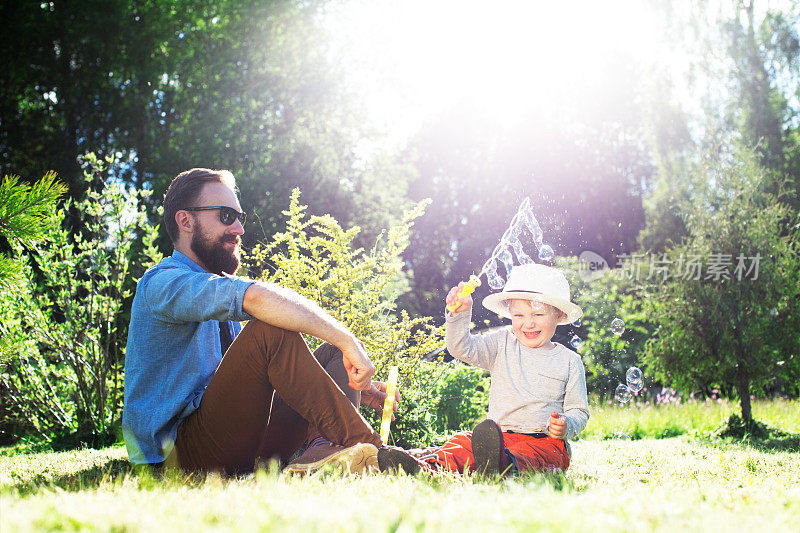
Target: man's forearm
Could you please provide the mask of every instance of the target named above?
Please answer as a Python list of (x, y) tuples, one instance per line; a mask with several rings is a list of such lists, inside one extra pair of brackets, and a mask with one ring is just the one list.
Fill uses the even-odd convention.
[(244, 296), (243, 307), (248, 314), (261, 321), (285, 329), (305, 333), (330, 343), (344, 350), (357, 341), (355, 337), (337, 320), (330, 315), (314, 302), (303, 296), (274, 284), (256, 282), (247, 289)]

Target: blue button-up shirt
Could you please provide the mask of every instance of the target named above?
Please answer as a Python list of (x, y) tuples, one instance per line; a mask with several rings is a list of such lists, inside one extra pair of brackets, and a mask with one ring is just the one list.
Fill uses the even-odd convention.
[(175, 251), (173, 255), (164, 259), (144, 275), (138, 283), (132, 307), (125, 366), (125, 391), (123, 417), (123, 432), (130, 460), (135, 464), (162, 462), (173, 449), (179, 423), (199, 407), (202, 396), (222, 357), (218, 321), (231, 321), (232, 339), (242, 330), (239, 321), (252, 319), (243, 309), (244, 292), (254, 281), (232, 276), (210, 274), (182, 253)]

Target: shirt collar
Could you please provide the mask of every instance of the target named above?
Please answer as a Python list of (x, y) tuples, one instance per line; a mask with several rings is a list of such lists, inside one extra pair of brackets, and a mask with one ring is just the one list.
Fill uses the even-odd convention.
[(182, 253), (177, 250), (173, 250), (172, 259), (184, 265), (189, 267), (191, 270), (199, 272), (207, 272), (203, 268), (191, 259), (186, 255)]

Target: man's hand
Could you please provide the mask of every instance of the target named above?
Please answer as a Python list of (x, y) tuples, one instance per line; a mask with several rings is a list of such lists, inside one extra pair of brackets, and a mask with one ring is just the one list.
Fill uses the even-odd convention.
[[(385, 382), (372, 381), (369, 389), (362, 391), (361, 399), (361, 403), (377, 412), (378, 415), (382, 416), (383, 412), (383, 408), (387, 394), (386, 391), (387, 386)], [(398, 405), (401, 399), (399, 389), (395, 389), (395, 400), (393, 406), (393, 410), (394, 412), (398, 411)], [(394, 414), (392, 414), (392, 420), (395, 419)]]
[(355, 390), (366, 391), (370, 389), (372, 384), (371, 377), (375, 374), (376, 370), (373, 364), (369, 358), (362, 343), (355, 338), (350, 347), (345, 347), (339, 346), (343, 354), (343, 363), (349, 378), (349, 386)]
[(465, 282), (460, 282), (458, 286), (451, 288), (446, 298), (446, 306), (450, 306), (457, 303), (458, 307), (451, 313), (454, 315), (469, 310), (473, 304), (473, 300), (471, 295), (467, 295), (466, 297), (459, 298), (458, 295), (461, 289), (465, 284)]
[(556, 439), (563, 440), (567, 429), (567, 422), (566, 418), (560, 415), (555, 410), (551, 414), (548, 424), (548, 434), (551, 438)]

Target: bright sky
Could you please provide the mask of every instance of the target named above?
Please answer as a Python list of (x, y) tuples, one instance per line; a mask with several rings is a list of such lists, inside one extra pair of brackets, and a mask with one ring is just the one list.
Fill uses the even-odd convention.
[[(686, 112), (699, 112), (698, 89), (679, 82), (689, 67), (688, 52), (664, 45), (664, 15), (653, 10), (647, 0), (584, 0), (562, 1), (526, 0), (343, 0), (338, 6), (334, 3), (328, 19), (335, 57), (341, 60), (352, 86), (361, 91), (371, 116), (399, 143), (418, 129), (423, 118), (447, 107), (451, 102), (465, 100), (477, 109), (505, 121), (538, 101), (569, 102), (577, 86), (586, 92), (599, 90), (606, 58), (620, 56), (670, 72), (678, 83), (672, 90)], [(755, 0), (758, 19), (768, 7), (786, 9), (796, 5), (796, 0)], [(733, 0), (711, 0), (705, 5), (708, 16), (732, 12)], [(687, 0), (672, 1), (670, 8), (686, 14), (694, 2)]]
[(337, 41), (334, 49), (344, 57), (352, 85), (363, 89), (370, 112), (378, 121), (400, 132), (415, 129), (421, 117), (441, 109), (454, 100), (467, 100), (501, 118), (511, 116), (538, 99), (559, 99), (564, 87), (590, 83), (598, 79), (605, 55), (625, 50), (634, 58), (653, 58), (659, 54), (658, 22), (644, 1), (585, 1), (563, 2), (515, 1), (355, 0), (343, 3), (329, 18), (331, 32)]

